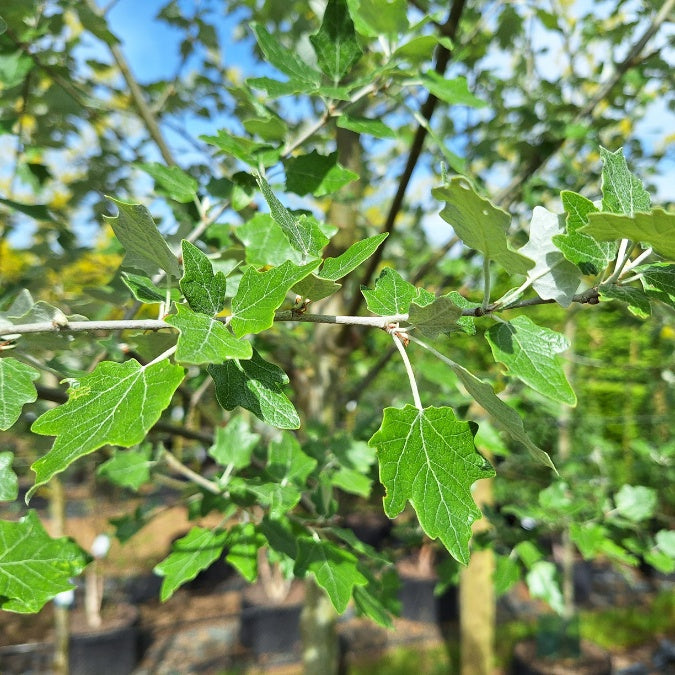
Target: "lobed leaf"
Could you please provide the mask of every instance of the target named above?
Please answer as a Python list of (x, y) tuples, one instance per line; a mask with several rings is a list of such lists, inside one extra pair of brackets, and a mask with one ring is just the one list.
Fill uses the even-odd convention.
[(510, 372), (536, 391), (556, 401), (570, 405), (576, 405), (576, 396), (565, 376), (562, 366), (555, 354), (569, 349), (569, 343), (563, 335), (544, 327), (539, 326), (527, 317), (521, 315), (506, 323), (499, 323), (492, 326), (485, 334), (495, 359), (507, 366)]
[(216, 428), (215, 443), (208, 449), (208, 454), (216, 460), (223, 467), (231, 466), (235, 469), (242, 469), (250, 464), (252, 452), (260, 440), (260, 435), (251, 432), (248, 422), (241, 416), (237, 416), (230, 419), (226, 426)]
[(16, 422), (20, 415), (23, 405), (37, 400), (37, 393), (33, 382), (41, 376), (38, 371), (12, 357), (0, 358), (0, 430), (7, 430)]
[(346, 251), (336, 258), (326, 258), (323, 263), (320, 272), (322, 278), (336, 281), (344, 277), (373, 255), (382, 242), (387, 238), (388, 233), (382, 233), (354, 243)]
[(196, 312), (209, 315), (218, 314), (225, 307), (226, 281), (225, 273), (219, 272), (214, 274), (212, 265), (207, 256), (198, 248), (186, 240), (182, 240), (182, 249), (184, 272), (179, 285), (191, 308)]
[(448, 295), (433, 299), (431, 303), (421, 306), (414, 301), (410, 306), (408, 321), (418, 331), (423, 335), (433, 339), (440, 334), (447, 333), (460, 329), (458, 322), (462, 314), (462, 308), (457, 306)]
[(600, 146), (600, 154), (603, 162), (602, 179), (602, 191), (603, 195), (602, 206), (603, 210), (611, 213), (632, 215), (640, 211), (649, 212), (651, 207), (650, 196), (644, 188), (641, 181), (630, 172), (623, 154), (623, 147), (613, 153)]
[(18, 478), (12, 467), (14, 455), (11, 451), (4, 451), (0, 453), (0, 501), (13, 501), (17, 499), (18, 495)]
[(366, 301), (368, 309), (375, 314), (383, 316), (407, 313), (411, 303), (418, 293), (417, 289), (411, 284), (403, 279), (399, 273), (391, 268), (384, 268), (376, 281), (374, 290), (362, 287), (361, 291)]
[(430, 70), (422, 75), (422, 84), (428, 91), (439, 99), (453, 105), (462, 105), (477, 108), (485, 107), (487, 103), (477, 97), (469, 90), (466, 78), (461, 76), (449, 79), (432, 70)]
[(137, 491), (139, 487), (150, 480), (150, 472), (155, 463), (152, 459), (152, 446), (149, 442), (136, 448), (122, 450), (116, 449), (113, 457), (99, 466), (96, 471), (97, 475), (105, 477), (114, 484)]
[(152, 177), (155, 181), (158, 187), (172, 199), (181, 203), (190, 203), (197, 197), (198, 182), (193, 178), (177, 166), (173, 166), (167, 167), (161, 164), (154, 162), (149, 163), (139, 163), (138, 166)]
[(105, 445), (128, 447), (140, 443), (170, 402), (174, 392), (184, 378), (183, 368), (165, 361), (142, 367), (134, 358), (123, 363), (101, 362), (93, 372), (83, 377), (70, 387), (68, 402), (44, 413), (33, 423), (31, 430), (37, 434), (57, 436), (49, 452), (33, 463), (31, 467), (36, 474), (35, 484), (28, 492), (26, 500), (53, 476), (61, 472), (77, 459)]
[(290, 245), (288, 238), (280, 226), (268, 213), (256, 213), (250, 220), (236, 228), (235, 234), (245, 247), (246, 262), (256, 267), (265, 266), (278, 266), (287, 261), (300, 264), (302, 260), (302, 254)]
[(640, 280), (647, 295), (663, 302), (675, 308), (675, 264), (671, 263), (655, 263), (653, 264), (645, 265), (634, 268), (633, 272), (640, 275)]
[(598, 287), (600, 298), (604, 300), (618, 300), (625, 303), (632, 314), (643, 319), (649, 317), (651, 313), (651, 307), (649, 297), (643, 290), (630, 286), (611, 284), (605, 284)]
[(423, 410), (408, 405), (401, 409), (386, 407), (380, 428), (368, 442), (377, 448), (380, 468), (380, 479), (386, 490), (384, 505), (385, 511), (390, 518), (397, 516), (405, 507), (407, 500), (411, 503), (426, 534), (432, 539), (439, 538), (455, 559), (464, 564), (468, 564), (471, 524), (482, 515), (471, 497), (471, 487), (476, 480), (494, 476), (495, 472), (486, 460), (476, 452), (474, 444), (475, 425), (457, 420), (452, 409), (431, 407)]
[(315, 149), (311, 153), (290, 158), (285, 161), (286, 177), (286, 189), (301, 196), (309, 194), (319, 197), (334, 193), (347, 184), (360, 178), (358, 174), (341, 166), (337, 160), (337, 151), (327, 155), (320, 155)]

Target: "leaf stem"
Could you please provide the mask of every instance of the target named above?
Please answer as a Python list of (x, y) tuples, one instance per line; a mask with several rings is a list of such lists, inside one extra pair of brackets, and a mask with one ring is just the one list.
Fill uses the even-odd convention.
[(216, 483), (205, 478), (185, 465), (168, 450), (164, 449), (162, 455), (169, 467), (187, 478), (194, 483), (205, 489), (213, 494), (219, 495), (223, 492)]
[(486, 255), (483, 259), (483, 267), (484, 289), (484, 293), (482, 305), (483, 309), (485, 310), (489, 307), (490, 303), (491, 281), (490, 270), (490, 260)]
[(423, 407), (421, 401), (413, 370), (405, 348), (401, 340), (394, 330), (394, 331), (389, 332), (401, 356), (408, 376), (415, 406), (421, 413), (423, 411)]

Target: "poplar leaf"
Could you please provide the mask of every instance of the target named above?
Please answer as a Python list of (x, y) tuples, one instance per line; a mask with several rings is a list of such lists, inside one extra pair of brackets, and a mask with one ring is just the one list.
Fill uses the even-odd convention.
[(364, 36), (377, 38), (383, 35), (394, 36), (407, 32), (409, 25), (407, 14), (407, 4), (405, 0), (346, 0), (357, 31)]
[(387, 238), (388, 233), (382, 233), (355, 243), (350, 246), (346, 251), (336, 258), (329, 258), (325, 259), (320, 271), (320, 276), (325, 279), (329, 279), (335, 281), (344, 277), (373, 255), (382, 242)]
[(99, 466), (96, 473), (117, 485), (135, 490), (150, 480), (150, 472), (155, 463), (152, 459), (152, 446), (149, 442), (137, 448), (127, 449), (116, 449), (113, 457)]
[(418, 305), (415, 301), (410, 305), (408, 321), (423, 335), (433, 339), (440, 334), (460, 329), (458, 321), (462, 314), (462, 309), (455, 304), (449, 296), (442, 296), (438, 298), (434, 298), (432, 302), (423, 306)]
[(265, 545), (265, 537), (256, 530), (254, 523), (235, 524), (230, 530), (227, 542), (228, 550), (226, 557), (227, 562), (234, 566), (249, 583), (255, 581), (257, 573), (258, 550)]
[(456, 234), (468, 247), (480, 251), (488, 258), (495, 261), (511, 274), (527, 274), (528, 270), (534, 266), (534, 261), (510, 249), (507, 242), (506, 232), (511, 221), (509, 214), (493, 205), (490, 201), (479, 196), (467, 180), (459, 175), (451, 179), (445, 186), (433, 189), (432, 194), (436, 199), (445, 201), (446, 205), (440, 213), (441, 217), (452, 226)]
[(357, 39), (353, 23), (349, 13), (346, 0), (329, 0), (325, 10), (321, 26), (318, 32), (309, 38), (317, 57), (318, 64), (324, 73), (333, 79), (336, 84), (350, 71), (352, 67), (361, 57), (362, 51)]
[(640, 279), (646, 294), (667, 304), (675, 308), (675, 264), (671, 263), (655, 263), (653, 264), (645, 265), (634, 268), (633, 272), (640, 274)]
[(573, 406), (576, 402), (576, 396), (565, 376), (562, 365), (555, 355), (568, 349), (570, 344), (562, 334), (537, 325), (527, 317), (521, 315), (506, 323), (495, 324), (485, 334), (495, 359), (507, 366), (510, 372), (535, 390), (553, 400)]
[(476, 479), (494, 477), (495, 472), (487, 461), (477, 453), (474, 444), (475, 425), (457, 420), (452, 409), (431, 407), (420, 410), (410, 405), (400, 409), (390, 407), (385, 409), (381, 427), (368, 442), (377, 448), (380, 471), (380, 479), (386, 490), (384, 506), (387, 515), (392, 519), (404, 510), (407, 501), (411, 503), (426, 534), (433, 539), (439, 538), (455, 559), (464, 564), (468, 564), (471, 524), (482, 515), (471, 497), (471, 488)]
[(33, 368), (14, 358), (8, 357), (0, 359), (0, 430), (7, 430), (16, 422), (19, 417), (24, 404), (37, 400), (37, 393), (33, 381), (39, 378), (39, 372)]
[(31, 431), (43, 435), (57, 436), (50, 451), (30, 466), (36, 474), (35, 486), (27, 493), (27, 501), (38, 487), (44, 484), (54, 475), (64, 470), (77, 459), (105, 445), (132, 446), (141, 442), (167, 406), (184, 376), (184, 369), (165, 360), (148, 366), (141, 366), (134, 358), (122, 363), (101, 362), (93, 372), (75, 381), (69, 390), (68, 402), (44, 413), (32, 424)]
[(217, 427), (214, 444), (208, 449), (208, 454), (216, 460), (223, 467), (231, 466), (235, 469), (242, 469), (250, 464), (252, 452), (260, 440), (260, 435), (251, 432), (248, 422), (241, 416), (231, 418), (225, 427)]
[(230, 325), (235, 335), (240, 337), (248, 333), (256, 333), (273, 326), (275, 310), (281, 306), (290, 288), (307, 276), (319, 265), (319, 260), (310, 263), (300, 267), (288, 261), (277, 267), (264, 272), (259, 272), (251, 267), (246, 269), (231, 304), (232, 317), (230, 321)]
[(600, 298), (604, 300), (618, 300), (625, 303), (632, 314), (640, 318), (644, 319), (649, 317), (651, 313), (651, 307), (649, 298), (643, 290), (635, 287), (612, 284), (606, 284), (598, 287)]
[(345, 185), (359, 178), (358, 174), (343, 167), (337, 162), (337, 151), (327, 155), (321, 155), (314, 149), (311, 153), (291, 158), (285, 161), (286, 177), (286, 189), (300, 196), (311, 194), (316, 197), (320, 197), (336, 192)]
[(240, 406), (252, 412), (263, 421), (273, 426), (284, 429), (295, 429), (300, 427), (300, 419), (293, 405), (283, 392), (282, 386), (288, 383), (288, 376), (277, 366), (266, 361), (254, 350), (251, 360), (242, 361), (234, 360), (221, 365), (212, 365), (207, 368), (215, 384), (216, 398), (221, 406), (228, 411)]
[(567, 260), (554, 243), (554, 237), (564, 232), (564, 217), (551, 212), (541, 206), (536, 206), (533, 211), (533, 215), (530, 225), (530, 237), (528, 243), (519, 249), (519, 253), (527, 257), (535, 262), (535, 266), (528, 271), (527, 276), (535, 290), (542, 299), (553, 299), (564, 307), (568, 307), (579, 286), (580, 280), (580, 271), (578, 267)]
[(193, 527), (188, 534), (172, 543), (172, 552), (152, 570), (158, 575), (164, 577), (160, 592), (160, 598), (162, 602), (167, 601), (180, 586), (195, 578), (199, 572), (207, 568), (220, 557), (228, 537), (227, 531), (206, 529), (201, 527)]
[(649, 213), (636, 213), (631, 216), (600, 212), (589, 214), (588, 224), (580, 231), (602, 241), (612, 241), (623, 238), (646, 244), (652, 247), (654, 251), (668, 258), (675, 258), (675, 212), (667, 212), (659, 208), (655, 208)]
[(139, 163), (138, 166), (155, 180), (157, 186), (172, 199), (181, 203), (189, 203), (193, 201), (197, 195), (198, 184), (196, 180), (190, 176), (177, 166), (167, 167), (155, 162), (150, 163)]
[(623, 152), (623, 147), (613, 153), (600, 146), (600, 153), (603, 163), (602, 177), (603, 211), (619, 214), (625, 214), (630, 216), (639, 211), (647, 212), (651, 209), (650, 197), (639, 179), (633, 175), (628, 168)]
[(214, 274), (212, 265), (206, 254), (186, 240), (182, 240), (182, 248), (184, 273), (179, 283), (180, 287), (190, 306), (194, 311), (209, 315), (213, 315), (219, 313), (225, 305), (226, 281), (225, 273), (219, 272)]
[(339, 116), (337, 120), (337, 126), (341, 128), (347, 129), (359, 134), (364, 134), (379, 138), (396, 138), (396, 132), (380, 120), (370, 119), (348, 115), (346, 113)]
[(150, 276), (156, 273), (158, 267), (177, 279), (180, 277), (180, 269), (177, 259), (158, 230), (148, 209), (143, 205), (123, 202), (110, 197), (106, 197), (118, 207), (118, 215), (113, 217), (107, 216), (103, 217), (111, 226), (117, 238), (125, 249), (133, 264), (130, 266), (137, 267)]
[(18, 495), (18, 478), (12, 467), (14, 457), (13, 452), (5, 451), (0, 453), (0, 501), (13, 501), (17, 499)]
[(304, 576), (308, 570), (313, 574), (317, 584), (325, 590), (338, 613), (344, 612), (351, 597), (355, 586), (366, 586), (368, 579), (358, 570), (358, 560), (353, 554), (336, 544), (325, 540), (317, 541), (304, 537), (298, 540), (298, 553), (294, 570), (295, 576)]
[(477, 108), (481, 108), (487, 105), (486, 102), (478, 98), (469, 90), (466, 78), (461, 76), (449, 79), (431, 69), (422, 75), (422, 84), (428, 91), (439, 99), (453, 105), (462, 105)]
[(298, 441), (292, 434), (285, 432), (278, 438), (272, 440), (268, 447), (268, 461), (266, 470), (270, 477), (282, 484), (291, 483), (303, 488), (308, 477), (317, 466), (317, 460), (303, 452)]
[(267, 266), (277, 267), (287, 261), (300, 264), (302, 260), (302, 254), (290, 245), (288, 238), (280, 226), (268, 213), (257, 213), (250, 220), (236, 228), (235, 234), (245, 247), (246, 262), (256, 267)]
[(417, 289), (411, 284), (403, 279), (399, 273), (391, 268), (384, 268), (376, 281), (374, 290), (362, 287), (361, 291), (366, 301), (368, 309), (375, 314), (383, 316), (407, 313), (411, 303), (418, 293)]
[(0, 521), (0, 606), (2, 610), (23, 613), (35, 613), (59, 593), (74, 588), (69, 578), (79, 575), (90, 560), (88, 555), (69, 538), (52, 539), (48, 536), (35, 511), (30, 510), (27, 515), (17, 522)]
[(315, 301), (328, 297), (338, 291), (342, 286), (331, 280), (322, 278), (314, 274), (310, 274), (293, 287), (292, 291), (303, 298)]
[(328, 243), (328, 239), (314, 220), (302, 215), (298, 218), (288, 210), (278, 199), (263, 176), (258, 175), (256, 179), (265, 199), (268, 204), (272, 218), (278, 223), (288, 238), (291, 245), (302, 254), (302, 263), (319, 257), (324, 246)]
[(176, 305), (177, 314), (169, 316), (165, 319), (167, 323), (177, 328), (180, 332), (176, 354), (176, 360), (181, 363), (196, 364), (222, 363), (229, 359), (246, 359), (251, 357), (252, 349), (250, 342), (235, 337), (221, 321), (210, 316), (194, 312), (184, 305)]

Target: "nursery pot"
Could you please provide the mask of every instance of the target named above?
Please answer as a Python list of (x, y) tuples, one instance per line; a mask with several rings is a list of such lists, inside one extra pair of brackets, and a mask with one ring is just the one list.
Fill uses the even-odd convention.
[(433, 594), (438, 581), (435, 577), (424, 577), (408, 576), (404, 574), (399, 574), (400, 582), (398, 597), (401, 604), (401, 617), (409, 620), (427, 623), (441, 623), (456, 620), (458, 616), (458, 600), (456, 587), (450, 587), (440, 595)]
[(254, 585), (246, 589), (243, 594), (241, 604), (239, 641), (241, 645), (250, 650), (256, 657), (268, 654), (292, 653), (299, 651), (300, 639), (300, 616), (302, 608), (302, 585), (294, 584), (287, 598), (281, 603), (273, 604), (267, 599), (259, 586)]
[(598, 646), (585, 641), (581, 641), (578, 657), (567, 657), (543, 656), (538, 654), (537, 639), (530, 639), (518, 643), (515, 647), (510, 671), (510, 675), (611, 675), (611, 659), (609, 653)]

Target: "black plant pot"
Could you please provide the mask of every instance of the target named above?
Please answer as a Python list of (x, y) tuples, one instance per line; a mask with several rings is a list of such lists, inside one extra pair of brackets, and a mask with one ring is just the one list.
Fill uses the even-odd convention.
[(302, 608), (302, 604), (282, 605), (258, 605), (250, 603), (244, 599), (242, 605), (240, 616), (240, 643), (258, 657), (267, 654), (295, 653), (299, 648), (300, 638), (300, 616)]
[(517, 643), (515, 647), (509, 675), (610, 675), (612, 670), (610, 654), (596, 645), (583, 641), (581, 643), (580, 654), (578, 658), (550, 658), (539, 656), (536, 638)]
[(437, 579), (428, 577), (413, 577), (400, 575), (401, 584), (398, 595), (401, 606), (401, 617), (413, 621), (438, 624), (456, 620), (458, 616), (458, 596), (456, 587), (451, 587), (440, 595), (435, 595), (434, 590), (437, 584)]

